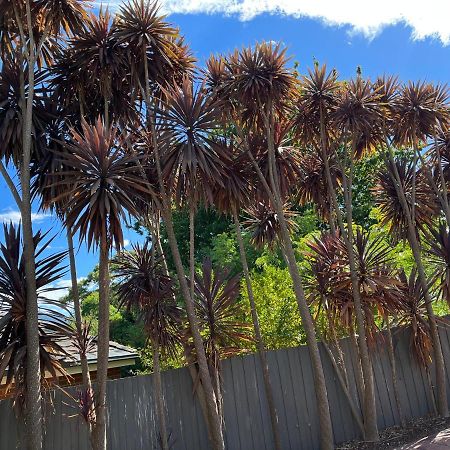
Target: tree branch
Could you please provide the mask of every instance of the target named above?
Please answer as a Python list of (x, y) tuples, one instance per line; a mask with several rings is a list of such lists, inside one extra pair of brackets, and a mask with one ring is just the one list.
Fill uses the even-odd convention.
[(3, 176), (18, 206), (20, 211), (22, 211), (22, 200), (16, 187), (6, 168), (3, 163), (4, 162), (0, 160), (0, 172)]

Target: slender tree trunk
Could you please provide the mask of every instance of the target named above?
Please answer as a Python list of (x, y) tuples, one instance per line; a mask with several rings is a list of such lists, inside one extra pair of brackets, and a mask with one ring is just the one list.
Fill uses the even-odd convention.
[[(42, 448), (42, 409), (40, 361), (39, 348), (38, 305), (36, 288), (35, 265), (35, 252), (32, 227), (31, 214), (31, 197), (29, 187), (29, 181), (26, 180), (27, 175), (22, 175), (22, 198), (23, 202), (22, 219), (25, 267), (27, 294), (26, 319), (27, 358), (26, 385), (26, 422), (27, 448), (30, 450), (38, 450)], [(23, 172), (27, 172), (26, 168)]]
[(347, 249), (351, 276), (351, 280), (355, 314), (358, 333), (358, 344), (364, 380), (364, 391), (363, 402), (365, 433), (367, 441), (379, 441), (376, 410), (375, 397), (375, 388), (372, 367), (369, 354), (366, 337), (365, 322), (360, 292), (359, 282), (353, 246), (352, 194), (353, 154), (350, 157), (350, 175), (348, 179), (343, 169), (342, 171), (344, 190), (344, 196), (347, 224), (346, 230), (337, 199), (336, 191), (334, 187), (328, 160), (327, 139), (324, 124), (323, 115), (321, 110), (320, 124), (321, 132), (321, 145), (322, 157), (325, 169), (328, 188), (331, 196), (341, 234)]
[(407, 219), (408, 233), (408, 239), (417, 268), (419, 279), (424, 295), (433, 347), (436, 375), (437, 399), (437, 405), (439, 414), (443, 417), (448, 417), (449, 413), (446, 390), (446, 378), (444, 361), (436, 319), (432, 306), (432, 299), (429, 292), (427, 279), (425, 273), (421, 255), (421, 251), (414, 224), (402, 184), (399, 176), (391, 146), (387, 144), (388, 159), (394, 172), (394, 183), (396, 191)]
[(363, 400), (364, 402), (364, 391), (365, 391), (363, 374), (362, 370), (361, 361), (356, 333), (354, 329), (353, 322), (350, 326), (349, 333), (354, 365), (355, 365), (355, 371), (356, 385), (359, 398), (363, 409), (364, 409)]
[(390, 322), (388, 313), (385, 315), (386, 333), (387, 337), (388, 353), (391, 367), (394, 396), (396, 404), (397, 411), (399, 416), (400, 424), (403, 428), (405, 425), (405, 421), (401, 405), (398, 383), (397, 370), (393, 340)]
[(109, 295), (109, 248), (107, 234), (102, 232), (100, 245), (99, 274), (99, 321), (97, 371), (97, 388), (96, 403), (97, 419), (94, 431), (94, 446), (95, 450), (106, 450), (107, 446), (107, 440), (106, 436), (107, 426), (106, 392), (109, 349), (109, 306), (110, 302)]
[(260, 327), (256, 304), (252, 287), (245, 249), (240, 227), (239, 216), (235, 207), (233, 210), (233, 217), (236, 230), (236, 234), (239, 247), (240, 257), (243, 270), (250, 307), (257, 348), (263, 375), (266, 396), (269, 410), (274, 441), (274, 449), (281, 450), (281, 441), (279, 429), (278, 416), (273, 395), (273, 391), (264, 343)]
[(195, 361), (188, 346), (183, 342), (183, 348), (184, 354), (191, 377), (193, 384), (195, 387), (195, 393), (199, 401), (203, 416), (204, 417), (208, 435), (208, 438), (211, 442), (212, 438), (211, 426), (209, 422), (209, 416), (207, 407), (206, 403), (205, 394), (201, 382), (199, 379), (199, 373), (196, 367)]
[[(71, 229), (68, 226), (66, 230), (67, 235), (67, 239), (69, 259), (71, 279), (71, 285), (74, 308), (76, 329), (79, 336), (82, 336), (83, 330), (82, 318), (77, 277), (77, 273), (74, 249), (73, 240)], [(88, 363), (86, 354), (84, 352), (80, 352), (80, 359), (82, 371), (82, 375), (83, 387), (89, 395), (93, 395), (92, 385), (90, 375)], [(90, 416), (93, 420), (92, 423), (88, 423), (89, 432), (92, 433), (92, 427), (95, 422), (95, 408), (91, 407)]]
[[(26, 424), (27, 446), (28, 450), (40, 450), (43, 445), (41, 381), (39, 346), (38, 305), (36, 287), (35, 254), (31, 214), (30, 167), (32, 144), (32, 131), (33, 105), (35, 86), (34, 74), (36, 53), (33, 33), (30, 32), (28, 50), (28, 96), (26, 100), (23, 93), (22, 105), (25, 105), (23, 132), (23, 156), (20, 171), (22, 194), (22, 207), (21, 214), (23, 233), (26, 284), (27, 292), (26, 319), (27, 359), (26, 384)], [(30, 0), (26, 0), (25, 5), (28, 31), (32, 29)], [(28, 44), (22, 42), (23, 48)]]
[(162, 387), (161, 376), (160, 362), (159, 355), (159, 344), (157, 338), (151, 340), (152, 347), (153, 365), (153, 382), (156, 401), (156, 410), (159, 428), (162, 450), (169, 450), (168, 434), (167, 432), (165, 411)]
[[(347, 191), (347, 195), (344, 194), (347, 220), (347, 235), (343, 231), (344, 240), (346, 243), (350, 269), (356, 322), (358, 333), (358, 343), (364, 380), (364, 419), (366, 434), (366, 440), (371, 441), (378, 441), (379, 439), (375, 399), (375, 389), (372, 366), (368, 349), (365, 325), (365, 321), (360, 292), (359, 278), (353, 248), (353, 232), (352, 227), (353, 223), (352, 214), (352, 188), (351, 177), (348, 181)], [(350, 156), (351, 173), (353, 173), (353, 156)]]
[(163, 215), (167, 230), (168, 237), (181, 290), (186, 306), (186, 310), (197, 356), (200, 377), (205, 394), (205, 399), (208, 412), (208, 421), (211, 426), (211, 431), (212, 445), (215, 450), (224, 450), (224, 445), (221, 421), (217, 409), (214, 391), (201, 336), (199, 329), (198, 320), (195, 313), (195, 308), (193, 300), (190, 294), (183, 267), (172, 222), (171, 212), (165, 209)]
[(347, 400), (353, 417), (355, 420), (360, 431), (363, 438), (365, 433), (363, 422), (360, 414), (353, 400), (351, 393), (338, 365), (332, 352), (325, 340), (322, 340), (322, 343), (329, 357), (342, 389)]
[(429, 388), (430, 396), (432, 404), (434, 414), (437, 415), (438, 413), (436, 402), (435, 393), (430, 373), (429, 367), (428, 364), (425, 368), (426, 375)]
[(189, 259), (190, 281), (190, 295), (192, 299), (194, 299), (195, 289), (195, 207), (192, 199), (189, 206)]
[(450, 205), (448, 195), (447, 182), (446, 182), (443, 170), (442, 163), (441, 155), (439, 150), (437, 147), (437, 137), (435, 131), (434, 140), (434, 147), (436, 155), (437, 160), (440, 183), (441, 187), (440, 191), (446, 217), (449, 228), (450, 226)]
[(162, 175), (161, 163), (155, 125), (151, 112), (152, 105), (151, 103), (149, 79), (148, 72), (148, 61), (144, 49), (145, 100), (148, 120), (148, 124), (151, 129), (154, 146), (154, 150), (158, 179), (162, 200), (162, 214), (167, 230), (168, 238), (173, 258), (182, 295), (185, 300), (186, 310), (196, 352), (199, 369), (200, 378), (202, 382), (205, 395), (205, 399), (209, 417), (208, 422), (211, 426), (211, 443), (214, 450), (224, 450), (224, 441), (221, 421), (217, 411), (215, 397), (211, 377), (209, 371), (202, 338), (199, 329), (198, 320), (196, 316), (194, 303), (186, 278), (180, 255), (176, 237), (174, 232), (173, 225), (170, 199), (165, 190), (164, 181)]
[(212, 376), (213, 385), (217, 407), (218, 414), (220, 418), (222, 424), (224, 423), (223, 410), (223, 401), (221, 381), (220, 370), (220, 361), (218, 358), (217, 366), (213, 367)]
[[(334, 324), (331, 317), (329, 311), (326, 307), (328, 320), (328, 325), (331, 329), (332, 338), (333, 344), (336, 349), (338, 356), (338, 361), (337, 363), (342, 373), (343, 378), (347, 387), (349, 387), (348, 375), (344, 355), (340, 342), (336, 332), (335, 322)], [(326, 341), (322, 338), (322, 342)]]
[[(199, 379), (199, 374), (194, 359), (188, 346), (183, 341), (183, 351), (186, 361), (194, 386), (196, 387), (195, 392), (199, 401), (199, 402), (205, 422), (208, 434), (208, 439), (212, 442), (212, 436), (211, 425), (209, 422), (209, 416), (203, 387)], [(160, 240), (159, 223), (157, 223), (152, 231), (152, 233), (155, 239), (156, 247), (159, 255), (162, 259), (164, 272), (166, 276), (170, 276), (167, 264), (167, 260)]]
[[(418, 156), (421, 162), (422, 167), (429, 184), (432, 188), (441, 206), (445, 216), (447, 224), (450, 228), (450, 206), (448, 202), (447, 193), (445, 192), (446, 186), (444, 179), (443, 190), (441, 190), (434, 179), (430, 169), (427, 165), (427, 163), (424, 158), (419, 149), (417, 149)], [(442, 168), (438, 171), (442, 173)]]
[(283, 207), (283, 203), (276, 180), (278, 179), (275, 157), (275, 149), (273, 135), (272, 119), (268, 116), (272, 113), (270, 108), (266, 117), (266, 129), (268, 140), (269, 173), (272, 195), (275, 201), (274, 207), (277, 213), (280, 226), (281, 239), (288, 263), (288, 267), (293, 283), (294, 290), (305, 333), (313, 371), (320, 427), (320, 442), (322, 450), (330, 450), (334, 448), (334, 443), (332, 425), (327, 394), (325, 379), (314, 325), (309, 308), (306, 301), (301, 278), (298, 268), (292, 243), (291, 238), (284, 215)]

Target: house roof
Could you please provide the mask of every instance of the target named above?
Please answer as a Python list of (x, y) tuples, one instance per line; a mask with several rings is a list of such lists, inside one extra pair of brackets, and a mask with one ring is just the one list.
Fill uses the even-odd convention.
[[(137, 358), (138, 354), (136, 350), (132, 348), (119, 344), (113, 341), (109, 341), (109, 362), (118, 362)], [(74, 344), (72, 339), (68, 338), (65, 338), (58, 341), (58, 344), (72, 357), (65, 357), (63, 361), (65, 366), (72, 367), (80, 365), (80, 357), (77, 349)], [(97, 346), (87, 354), (88, 364), (97, 364)]]

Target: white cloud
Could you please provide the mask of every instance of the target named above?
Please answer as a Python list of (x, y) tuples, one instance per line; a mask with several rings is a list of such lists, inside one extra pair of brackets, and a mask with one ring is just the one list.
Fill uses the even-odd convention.
[[(49, 300), (58, 300), (67, 295), (72, 284), (70, 279), (61, 279), (52, 284), (53, 285), (49, 286), (55, 290), (43, 293), (42, 296)], [(85, 277), (81, 277), (77, 279), (78, 283), (86, 279)]]
[[(285, 15), (298, 18), (303, 17), (318, 19), (328, 25), (335, 26), (349, 26), (352, 33), (361, 33), (369, 38), (373, 38), (386, 26), (402, 23), (411, 27), (413, 39), (422, 39), (426, 37), (436, 37), (446, 44), (450, 44), (450, 0), (430, 0), (426, 2), (422, 0), (379, 0), (375, 2), (370, 2), (358, 0), (205, 0), (162, 0), (163, 9), (168, 13), (199, 13), (233, 15), (238, 17), (242, 20), (249, 20), (263, 13)], [(104, 4), (117, 5), (122, 2), (118, 0), (104, 1)]]
[[(0, 213), (0, 222), (7, 222), (7, 223), (11, 222), (15, 224), (17, 224), (22, 221), (21, 220), (21, 215), (19, 211), (15, 210), (4, 210), (4, 211)], [(31, 217), (33, 222), (36, 223), (41, 222), (47, 218), (50, 217), (48, 214), (38, 213), (32, 213)]]
[[(123, 247), (122, 245), (123, 249), (124, 249), (130, 246), (130, 242), (131, 243), (129, 239), (124, 239), (123, 242)], [(113, 243), (113, 248), (116, 249), (115, 243), (114, 245)]]

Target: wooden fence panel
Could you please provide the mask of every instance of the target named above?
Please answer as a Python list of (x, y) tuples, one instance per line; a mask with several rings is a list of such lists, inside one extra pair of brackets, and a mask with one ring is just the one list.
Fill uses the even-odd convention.
[[(267, 356), (278, 416), (283, 450), (319, 450), (319, 427), (312, 369), (308, 349), (302, 346), (297, 348), (268, 351)], [(224, 432), (227, 450), (273, 450), (273, 439), (259, 355), (247, 355), (222, 361)], [(152, 375), (146, 375), (108, 381), (108, 449), (113, 450), (158, 450), (158, 426), (155, 413)], [(162, 379), (168, 427), (172, 450), (209, 450), (208, 438), (204, 420), (198, 400), (194, 394), (192, 380), (187, 368), (163, 372)], [(393, 334), (402, 412), (406, 419), (427, 415), (433, 412), (433, 405), (427, 373), (418, 363), (411, 352), (409, 330)], [(72, 401), (58, 388), (51, 394), (52, 400), (45, 413), (45, 450), (64, 448), (72, 450), (86, 450), (90, 448), (87, 430)], [(330, 359), (324, 348), (320, 346), (336, 444), (359, 437), (359, 432)], [(392, 381), (392, 370), (385, 344), (376, 346), (371, 352), (374, 374), (379, 427), (384, 428), (399, 422)], [(0, 450), (23, 449), (23, 427), (13, 412), (11, 400), (0, 401)], [(356, 386), (356, 363), (349, 340), (344, 338), (340, 344), (343, 352), (351, 394), (358, 409), (361, 403)], [(447, 371), (448, 396), (450, 401), (450, 330), (442, 327), (440, 334)], [(68, 388), (68, 392), (76, 397), (76, 388)], [(433, 365), (430, 369), (432, 383), (434, 383)]]

